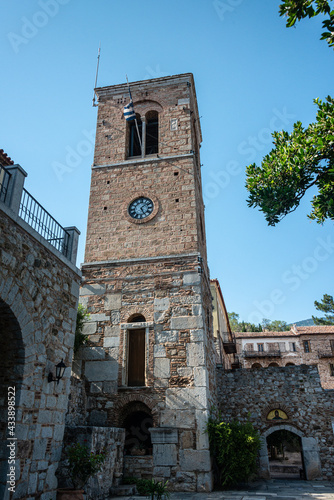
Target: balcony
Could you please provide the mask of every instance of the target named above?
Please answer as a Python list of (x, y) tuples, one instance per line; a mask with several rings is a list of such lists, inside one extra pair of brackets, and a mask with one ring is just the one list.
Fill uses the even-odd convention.
[(258, 358), (271, 357), (269, 358), (276, 357), (281, 357), (281, 351), (278, 349), (267, 351), (248, 350), (244, 350), (243, 353), (243, 357), (246, 358)]
[(226, 354), (235, 354), (237, 352), (236, 347), (236, 343), (234, 342), (223, 342), (223, 347)]
[(323, 349), (318, 351), (318, 357), (321, 358), (333, 358), (334, 356), (334, 350), (330, 348), (326, 349)]

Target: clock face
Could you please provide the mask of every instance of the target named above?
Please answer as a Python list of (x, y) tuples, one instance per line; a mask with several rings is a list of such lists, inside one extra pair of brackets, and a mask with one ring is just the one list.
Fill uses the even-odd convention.
[(152, 200), (146, 197), (139, 197), (130, 203), (128, 210), (129, 215), (133, 218), (139, 220), (144, 219), (150, 215), (153, 211), (154, 205)]

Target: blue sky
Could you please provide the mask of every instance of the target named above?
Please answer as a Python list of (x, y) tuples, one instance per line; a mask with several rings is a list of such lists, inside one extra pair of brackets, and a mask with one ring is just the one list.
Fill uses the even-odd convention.
[(255, 161), (258, 165), (271, 148), (271, 133), (274, 129), (291, 131), (294, 121), (301, 120), (305, 126), (314, 120), (316, 113), (313, 98), (324, 98), (331, 93), (334, 79), (334, 52), (320, 39), (321, 19), (306, 20), (287, 30), (284, 18), (278, 16), (279, 0), (172, 0), (168, 2), (124, 0), (22, 0), (18, 2), (0, 2), (2, 24), (0, 51), (2, 66), (2, 91), (0, 97), (1, 148), (29, 173), (25, 186), (63, 226), (77, 226), (81, 232), (78, 264), (83, 262), (96, 113), (92, 103), (98, 45), (102, 42), (98, 86), (124, 83), (126, 73), (131, 81), (189, 72), (194, 73), (203, 137), (201, 155), (209, 265), (212, 278), (219, 278), (228, 311), (235, 311), (246, 321), (259, 322), (263, 317), (291, 322), (308, 318), (315, 313), (314, 300), (320, 300), (324, 293), (333, 294), (334, 239), (332, 221), (320, 226), (306, 217), (314, 191), (307, 194), (298, 209), (273, 228), (268, 226), (261, 212), (247, 207), (245, 183), (245, 166)]

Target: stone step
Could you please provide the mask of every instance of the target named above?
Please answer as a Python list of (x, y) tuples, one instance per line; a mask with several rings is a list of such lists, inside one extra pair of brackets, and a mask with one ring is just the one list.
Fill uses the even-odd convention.
[(136, 485), (119, 485), (110, 488), (110, 494), (112, 497), (115, 496), (128, 496), (135, 495), (136, 493)]

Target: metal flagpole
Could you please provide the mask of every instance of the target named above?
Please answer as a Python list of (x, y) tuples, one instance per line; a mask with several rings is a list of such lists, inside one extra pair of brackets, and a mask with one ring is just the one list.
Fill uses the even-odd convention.
[(95, 87), (96, 89), (98, 75), (99, 63), (100, 56), (101, 42), (100, 42), (98, 51), (97, 62), (97, 66), (95, 82), (94, 89), (93, 106), (97, 106), (97, 104), (95, 102), (95, 95), (96, 97), (95, 91)]
[[(140, 145), (141, 152), (143, 155), (142, 147), (142, 143), (141, 138), (139, 132), (139, 130), (137, 120), (135, 115), (135, 120), (136, 128)], [(128, 88), (130, 99), (131, 103), (132, 101), (132, 97), (130, 88), (127, 75), (126, 76), (126, 77)]]

